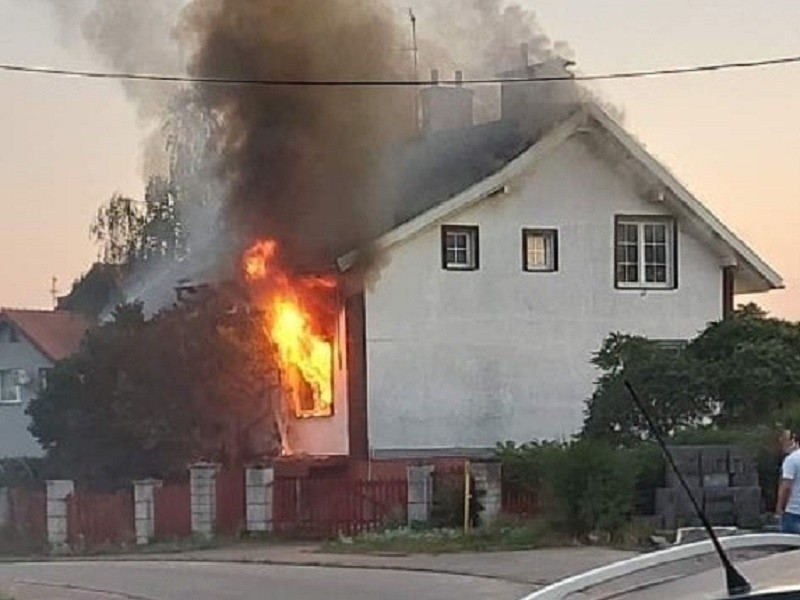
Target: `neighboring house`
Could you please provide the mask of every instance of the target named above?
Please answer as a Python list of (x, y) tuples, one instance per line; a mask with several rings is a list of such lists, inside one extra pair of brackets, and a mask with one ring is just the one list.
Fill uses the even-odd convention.
[[(735, 294), (758, 293), (783, 287), (782, 279), (716, 217), (606, 112), (591, 102), (574, 105), (549, 126), (522, 127), (528, 114), (551, 113), (563, 107), (542, 105), (542, 94), (513, 89), (513, 103), (504, 96), (504, 115), (501, 121), (473, 127), (467, 89), (438, 87), (448, 94), (463, 94), (465, 111), (460, 118), (449, 113), (442, 131), (432, 131), (405, 154), (397, 155), (401, 201), (393, 222), (375, 242), (379, 257), (361, 292), (347, 299), (339, 329), (334, 417), (297, 421), (294, 447), (315, 454), (347, 454), (358, 459), (486, 455), (501, 441), (564, 438), (580, 430), (586, 401), (598, 375), (590, 361), (610, 332), (638, 334), (673, 344), (689, 339), (733, 310)], [(339, 258), (339, 267), (346, 272), (358, 258), (356, 252)], [(428, 115), (425, 124), (437, 123), (436, 115)], [(452, 110), (457, 103), (442, 102)]]
[(67, 357), (77, 351), (88, 327), (88, 323), (84, 318), (66, 311), (45, 311), (0, 309), (0, 457), (28, 457), (41, 455), (43, 451), (28, 430), (30, 419), (25, 413), (28, 404), (47, 384), (47, 375), (54, 363)]

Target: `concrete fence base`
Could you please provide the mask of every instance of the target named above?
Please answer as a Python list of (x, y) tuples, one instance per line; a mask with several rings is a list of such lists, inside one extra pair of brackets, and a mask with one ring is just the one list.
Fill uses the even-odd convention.
[(216, 527), (216, 477), (219, 465), (207, 463), (202, 463), (190, 467), (191, 520), (192, 534), (205, 538), (213, 538)]
[(430, 465), (407, 466), (407, 483), (408, 487), (407, 514), (407, 520), (409, 525), (413, 525), (417, 523), (428, 523), (431, 519), (433, 503), (433, 473), (434, 467)]
[(273, 497), (274, 469), (269, 467), (247, 468), (246, 473), (246, 517), (248, 533), (265, 533), (273, 531)]
[(481, 525), (488, 525), (495, 521), (500, 515), (502, 508), (502, 477), (501, 464), (497, 462), (476, 462), (471, 465), (475, 488), (475, 494), (482, 507), (478, 515)]
[(46, 485), (46, 498), (47, 534), (48, 542), (54, 552), (68, 551), (68, 499), (74, 492), (74, 482), (70, 480), (47, 480)]
[(155, 493), (157, 488), (161, 486), (162, 482), (158, 480), (149, 479), (134, 482), (134, 497), (135, 527), (136, 541), (137, 545), (145, 545), (150, 543), (155, 537)]

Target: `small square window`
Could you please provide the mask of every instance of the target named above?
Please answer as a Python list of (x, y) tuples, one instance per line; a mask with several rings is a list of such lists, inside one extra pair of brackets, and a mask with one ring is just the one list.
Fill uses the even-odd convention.
[(523, 269), (528, 272), (554, 272), (558, 270), (558, 231), (551, 229), (523, 229)]
[(17, 404), (21, 403), (21, 393), (18, 378), (18, 369), (8, 369), (6, 370), (0, 370), (0, 404)]
[(442, 267), (447, 270), (477, 270), (479, 266), (479, 249), (478, 226), (463, 226), (447, 225), (442, 227)]

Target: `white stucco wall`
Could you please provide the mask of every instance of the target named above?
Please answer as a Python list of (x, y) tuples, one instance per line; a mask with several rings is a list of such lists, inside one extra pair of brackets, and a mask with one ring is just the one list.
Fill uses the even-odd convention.
[[(585, 399), (590, 396), (597, 373), (588, 361), (611, 331), (641, 334), (658, 339), (689, 339), (722, 312), (721, 269), (718, 257), (679, 226), (679, 289), (672, 291), (623, 291), (615, 289), (613, 278), (614, 214), (663, 214), (663, 206), (638, 198), (631, 183), (574, 137), (553, 152), (526, 175), (510, 183), (510, 192), (487, 200), (391, 249), (375, 284), (367, 291), (367, 352), (370, 448), (373, 454), (414, 449), (491, 448), (500, 440), (524, 441), (570, 435), (581, 427)], [(440, 224), (468, 224), (480, 226), (480, 270), (473, 272), (442, 271)], [(556, 273), (527, 273), (522, 270), (521, 230), (526, 227), (558, 228), (560, 270)]]
[(31, 399), (35, 397), (38, 390), (38, 373), (40, 368), (49, 368), (54, 365), (23, 337), (22, 333), (18, 333), (18, 340), (15, 344), (9, 341), (0, 341), (0, 369), (25, 369), (33, 378), (31, 384), (22, 388), (21, 392), (22, 404), (0, 404), (0, 458), (7, 457), (36, 457), (43, 455), (43, 450), (27, 429), (31, 419), (24, 413)]
[(301, 419), (291, 416), (289, 426), (289, 439), (293, 452), (317, 456), (347, 455), (349, 451), (347, 385), (347, 349), (344, 311), (341, 311), (338, 320), (334, 351), (333, 377), (334, 381), (334, 408), (332, 416)]

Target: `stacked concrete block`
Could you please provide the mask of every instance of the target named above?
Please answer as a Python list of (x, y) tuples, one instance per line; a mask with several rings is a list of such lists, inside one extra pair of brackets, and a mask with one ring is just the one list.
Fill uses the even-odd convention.
[(152, 479), (148, 479), (134, 482), (134, 497), (135, 527), (136, 541), (137, 545), (145, 545), (150, 543), (155, 537), (155, 493), (157, 488), (161, 486), (161, 481)]
[(719, 486), (721, 487), (708, 487), (704, 489), (704, 510), (709, 519), (714, 525), (731, 526), (736, 525), (736, 510), (734, 500), (734, 493), (733, 488)]
[(732, 487), (734, 495), (734, 504), (736, 515), (736, 522), (740, 527), (747, 528), (757, 528), (762, 524), (760, 515), (762, 514), (762, 496), (760, 487), (756, 486), (750, 486), (746, 487)]
[(270, 467), (258, 467), (246, 469), (246, 507), (247, 529), (248, 533), (266, 533), (273, 531), (273, 493), (274, 469)]
[(407, 483), (408, 487), (407, 502), (407, 520), (409, 525), (421, 523), (428, 523), (431, 519), (433, 503), (433, 473), (434, 467), (429, 465), (416, 465), (407, 467)]
[(471, 465), (475, 488), (475, 494), (482, 507), (479, 513), (479, 520), (481, 525), (490, 524), (496, 520), (502, 511), (502, 491), (501, 464), (496, 461), (491, 462), (478, 462)]
[(68, 550), (68, 499), (74, 492), (74, 482), (70, 480), (48, 480), (46, 484), (46, 514), (48, 542), (54, 552), (63, 552)]
[(198, 537), (209, 538), (213, 537), (216, 526), (216, 477), (218, 466), (210, 463), (201, 463), (191, 466), (190, 471), (191, 518), (192, 533)]
[[(761, 491), (757, 484), (758, 476), (754, 459), (741, 449), (724, 446), (685, 446), (671, 448), (676, 462), (698, 503), (703, 509), (711, 522), (716, 525), (737, 525), (741, 527), (753, 527), (760, 522), (760, 505)], [(683, 490), (676, 474), (670, 468), (667, 474), (667, 488), (656, 492), (656, 512), (663, 520), (664, 526), (670, 529), (699, 523), (687, 494)]]

